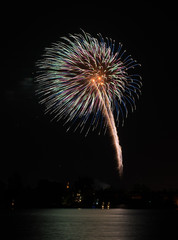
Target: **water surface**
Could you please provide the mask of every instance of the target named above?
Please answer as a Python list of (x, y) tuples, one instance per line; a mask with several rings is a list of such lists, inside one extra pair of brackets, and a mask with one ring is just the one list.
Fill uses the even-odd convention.
[[(42, 209), (38, 210), (18, 211), (12, 216), (1, 216), (1, 218), (7, 218), (3, 221), (6, 226), (2, 228), (0, 239), (37, 240), (80, 240), (107, 240), (111, 239), (124, 240), (158, 240), (169, 239), (171, 240), (178, 239), (178, 211), (174, 210), (144, 210), (122, 209), (112, 209), (108, 210), (94, 209)], [(5, 237), (1, 234), (5, 231)]]

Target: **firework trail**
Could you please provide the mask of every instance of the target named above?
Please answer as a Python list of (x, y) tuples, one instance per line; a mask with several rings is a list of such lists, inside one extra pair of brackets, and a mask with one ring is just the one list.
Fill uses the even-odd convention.
[(117, 123), (122, 119), (122, 124), (130, 106), (132, 112), (135, 108), (135, 98), (139, 97), (141, 85), (141, 77), (136, 74), (129, 74), (130, 71), (139, 65), (136, 61), (132, 59), (130, 55), (125, 56), (125, 51), (122, 51), (122, 44), (119, 43), (118, 49), (115, 52), (115, 41), (107, 38), (105, 39), (98, 33), (99, 39), (93, 37), (89, 34), (83, 31), (83, 34), (69, 34), (70, 38), (62, 37), (63, 41), (53, 44), (50, 48), (46, 48), (43, 58), (37, 63), (38, 71), (38, 75), (36, 80), (38, 84), (38, 93), (41, 98), (40, 102), (46, 106), (46, 112), (50, 112), (58, 120), (64, 117), (65, 123), (71, 122), (69, 129), (73, 125), (82, 130), (89, 125), (86, 132), (86, 136), (90, 129), (94, 130), (97, 126), (100, 132), (103, 127), (106, 129), (109, 128), (114, 144), (116, 152), (116, 157), (118, 161), (118, 167), (120, 175), (122, 175), (123, 164), (122, 161), (122, 152), (117, 132), (114, 115)]
[(98, 94), (100, 98), (103, 105), (103, 113), (105, 116), (107, 120), (108, 125), (110, 130), (111, 135), (112, 135), (115, 148), (116, 152), (116, 156), (118, 163), (118, 167), (120, 176), (122, 176), (123, 168), (122, 156), (122, 152), (121, 147), (119, 143), (119, 139), (117, 133), (117, 131), (114, 119), (113, 114), (110, 107), (109, 102), (107, 95), (104, 88), (102, 91), (104, 92), (104, 96), (106, 99), (106, 103), (104, 100), (99, 89), (96, 84), (94, 79), (92, 79), (93, 82), (98, 92)]

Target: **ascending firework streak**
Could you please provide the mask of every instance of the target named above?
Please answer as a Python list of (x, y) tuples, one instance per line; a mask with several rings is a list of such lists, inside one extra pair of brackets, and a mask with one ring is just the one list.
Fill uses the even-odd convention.
[[(116, 155), (118, 163), (118, 167), (120, 176), (122, 176), (123, 170), (122, 153), (121, 147), (119, 143), (119, 140), (115, 123), (112, 111), (111, 110), (110, 103), (109, 105), (109, 100), (107, 96), (106, 92), (103, 86), (102, 85), (103, 94), (104, 92), (105, 102), (104, 100), (97, 85), (94, 78), (92, 81), (94, 84), (98, 92), (98, 94), (100, 98), (103, 105), (103, 113), (105, 116), (107, 120), (109, 128), (110, 128), (111, 135), (112, 135), (115, 148), (116, 152)], [(102, 78), (100, 77), (99, 77), (100, 79)]]
[(130, 55), (125, 56), (125, 51), (122, 51), (122, 44), (119, 43), (118, 51), (115, 51), (115, 41), (111, 39), (106, 38), (106, 40), (98, 33), (99, 39), (93, 37), (89, 34), (83, 31), (83, 34), (70, 34), (70, 38), (62, 37), (63, 41), (54, 44), (49, 48), (47, 48), (43, 57), (37, 64), (38, 70), (37, 82), (39, 87), (37, 92), (41, 98), (40, 102), (45, 104), (46, 108), (46, 112), (52, 113), (57, 120), (64, 118), (66, 124), (70, 121), (71, 123), (68, 129), (73, 125), (80, 127), (81, 131), (87, 127), (86, 136), (90, 128), (94, 130), (97, 126), (101, 131), (102, 127), (110, 129), (116, 151), (119, 171), (121, 176), (123, 167), (122, 160), (122, 153), (117, 133), (117, 129), (115, 124), (114, 115), (117, 122), (122, 118), (122, 122), (127, 113), (130, 106), (132, 111), (136, 108), (135, 103), (135, 97), (139, 97), (141, 85), (141, 79), (139, 75), (135, 74), (129, 74), (130, 70), (139, 65), (136, 61), (132, 59)]

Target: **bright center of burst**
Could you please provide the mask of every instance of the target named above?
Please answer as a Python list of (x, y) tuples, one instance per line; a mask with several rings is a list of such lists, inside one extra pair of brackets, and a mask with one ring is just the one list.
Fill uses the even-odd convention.
[(104, 85), (104, 80), (102, 76), (96, 76), (98, 77), (93, 77), (91, 80), (92, 82), (98, 85)]

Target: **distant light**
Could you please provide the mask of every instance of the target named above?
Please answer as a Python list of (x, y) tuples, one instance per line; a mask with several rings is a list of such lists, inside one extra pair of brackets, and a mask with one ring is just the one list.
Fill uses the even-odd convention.
[(69, 189), (70, 187), (69, 182), (67, 182), (66, 188)]
[(80, 193), (77, 193), (75, 198), (75, 202), (80, 203), (82, 202), (82, 197)]

